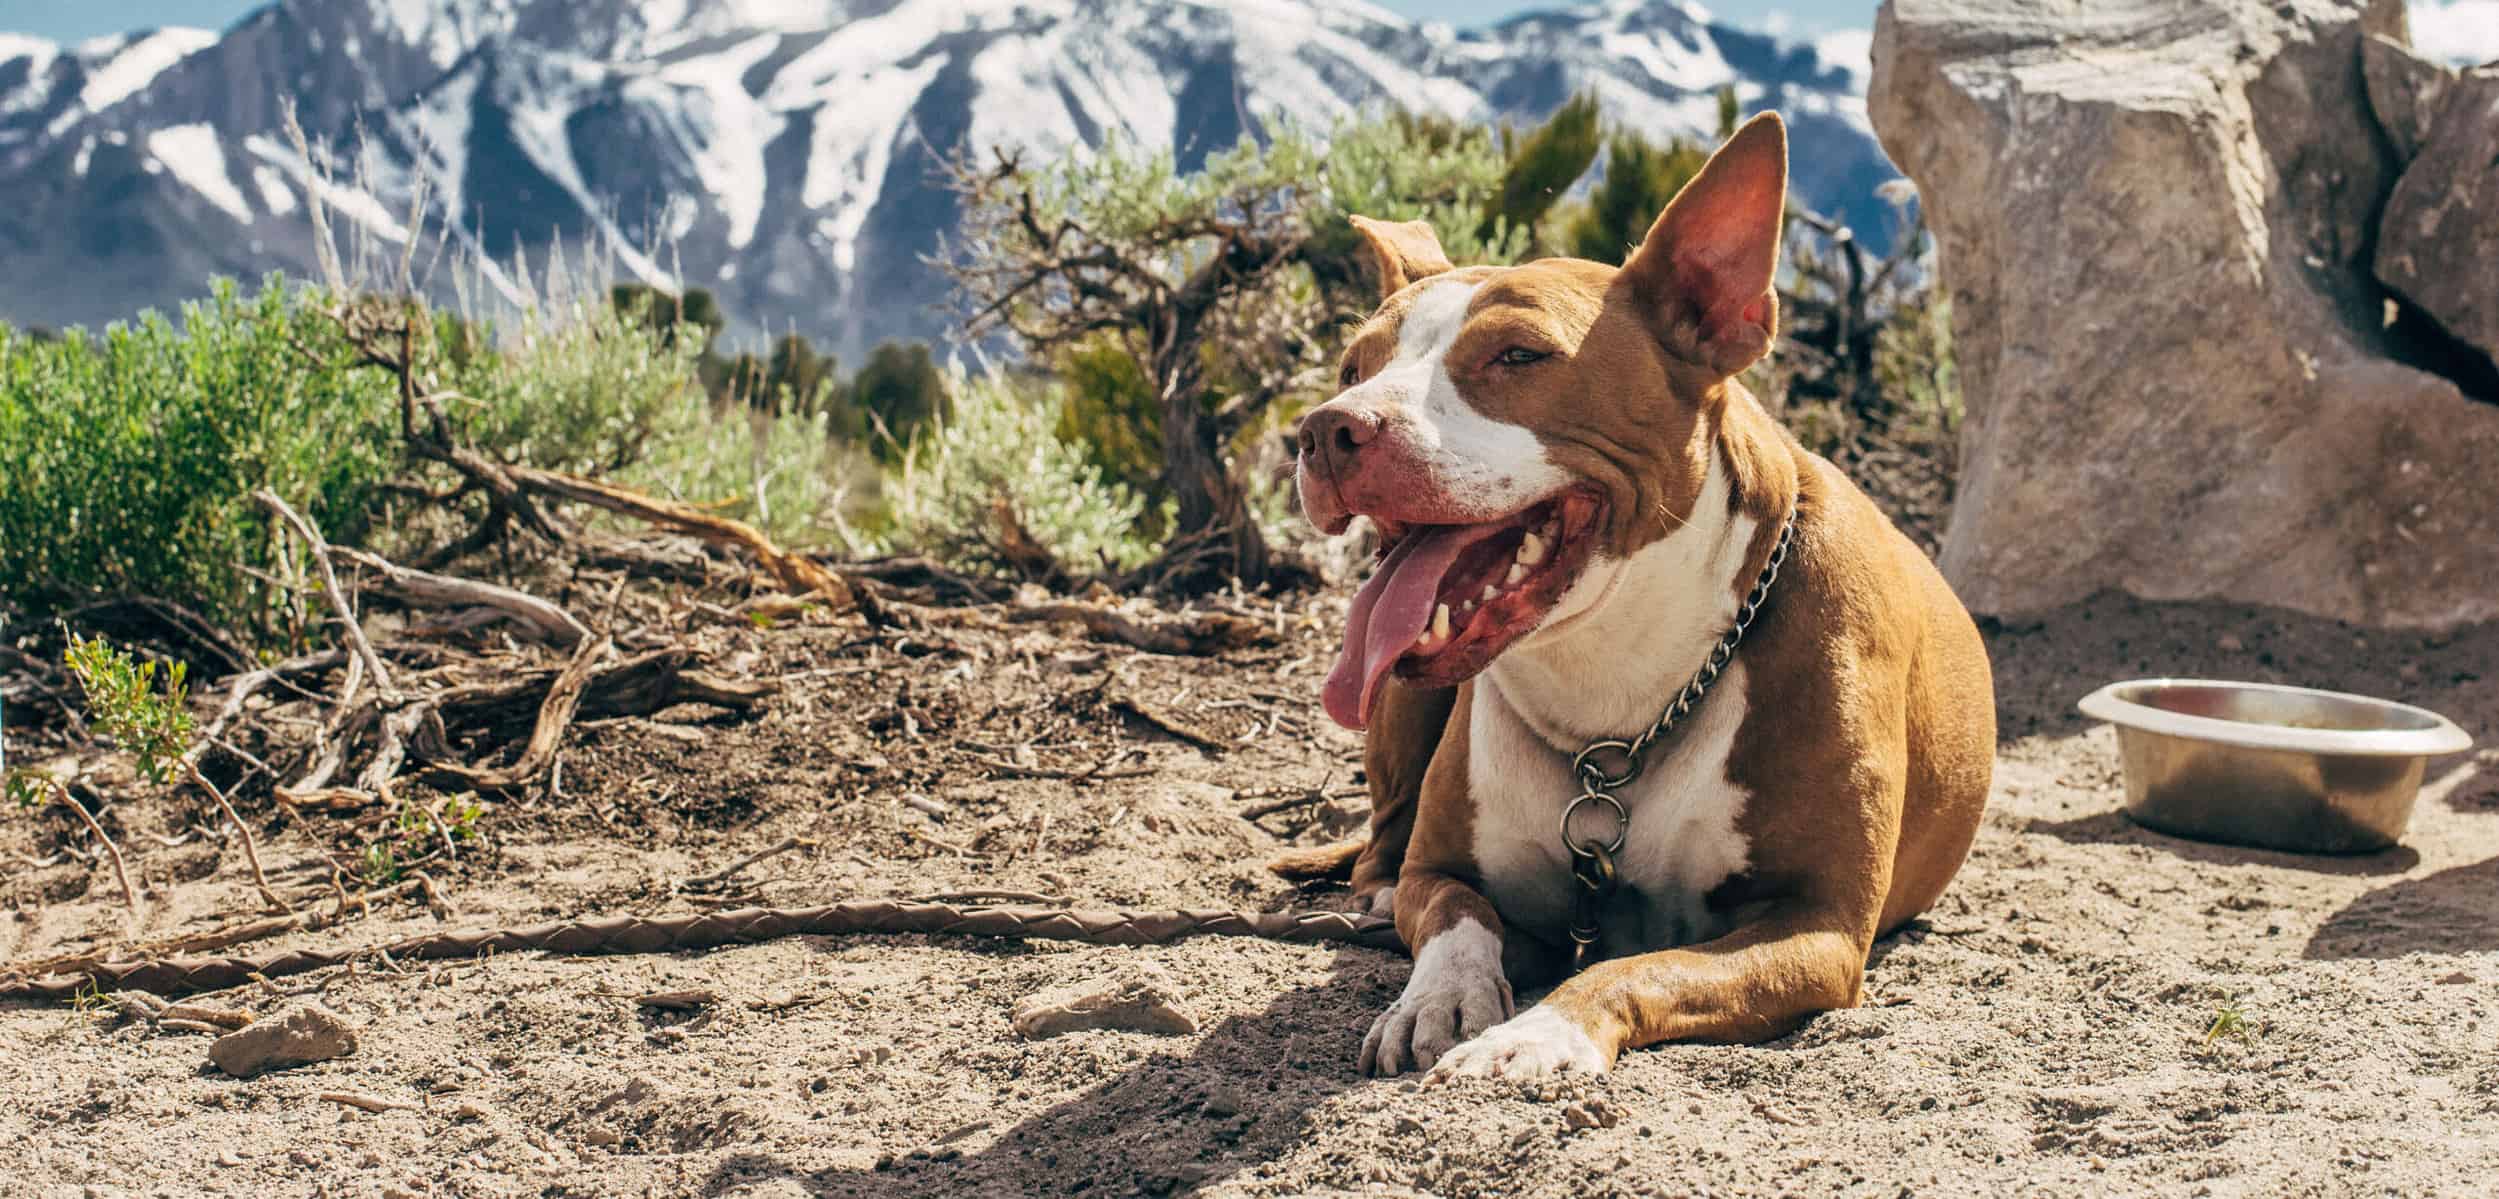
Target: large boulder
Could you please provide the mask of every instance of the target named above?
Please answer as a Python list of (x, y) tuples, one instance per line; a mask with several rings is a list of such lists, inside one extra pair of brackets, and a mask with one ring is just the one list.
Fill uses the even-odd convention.
[(1919, 186), (1950, 288), (1966, 414), (1961, 485), (1941, 554), (1944, 568), (1973, 609), (2007, 615), (2039, 611), (2115, 587), (2146, 598), (2252, 600), (2363, 623), (2434, 628), (2499, 614), (2499, 538), (2486, 523), (2499, 506), (2499, 406), (2467, 397), (2454, 381), (2415, 365), (2443, 358), (2407, 331), (2371, 270), (2378, 213), (2404, 164), (2370, 112), (2361, 45), (2371, 33), (2404, 40), (2403, 0), (2155, 0), (2103, 7), (2064, 0), (1887, 0), (1878, 16), (1870, 110), (1888, 153)]
[(2372, 89), (2373, 100), (2386, 93), (2411, 93), (2409, 106), (2391, 97), (2379, 105), (2382, 119), (2389, 107), (2408, 114), (2418, 130), (2419, 151), (2401, 175), (2386, 206), (2375, 261), (2377, 278), (2418, 306), (2448, 334), (2499, 366), (2499, 67), (2486, 67), (2444, 78), (2423, 72), (2444, 69), (2417, 59), (2400, 70), (2411, 83)]

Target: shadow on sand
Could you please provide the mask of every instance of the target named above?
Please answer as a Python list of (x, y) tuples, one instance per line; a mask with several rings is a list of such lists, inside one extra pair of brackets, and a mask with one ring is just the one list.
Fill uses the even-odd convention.
[(2417, 878), (2398, 881), (2360, 896), (2328, 919), (2310, 939), (2303, 956), (2311, 960), (2400, 957), (2410, 953), (2457, 954), (2499, 951), (2499, 857)]
[(2025, 833), (2044, 834), (2075, 844), (2146, 846), (2188, 861), (2218, 864), (2252, 864), (2314, 873), (2353, 876), (2383, 876), (2405, 874), (2420, 862), (2419, 853), (2402, 844), (2379, 853), (2343, 856), (2301, 854), (2207, 842), (2170, 836), (2138, 825), (2121, 812), (2111, 811), (2064, 820), (2031, 819), (2024, 827)]
[(1156, 1053), (1079, 1096), (1025, 1120), (981, 1151), (952, 1156), (942, 1147), (894, 1160), (881, 1169), (804, 1171), (767, 1154), (734, 1155), (719, 1163), (697, 1193), (708, 1197), (777, 1180), (794, 1181), (810, 1195), (895, 1197), (1168, 1194), (1253, 1169), (1307, 1138), (1308, 1112), (1326, 1099), (1365, 1082), (1354, 1068), (1361, 1035), (1371, 1015), (1388, 1000), (1367, 982), (1393, 982), (1369, 964), (1390, 959), (1361, 950), (1339, 950), (1328, 983), (1282, 992), (1258, 1013), (1228, 1017), (1207, 1030), (1187, 1053)]

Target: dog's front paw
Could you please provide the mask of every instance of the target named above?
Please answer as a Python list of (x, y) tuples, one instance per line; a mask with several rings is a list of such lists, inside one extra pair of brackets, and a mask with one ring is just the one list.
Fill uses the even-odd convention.
[(1516, 1011), (1512, 990), (1501, 968), (1499, 939), (1469, 920), (1432, 938), (1417, 956), (1416, 967), (1402, 996), (1372, 1024), (1361, 1049), (1360, 1068), (1367, 1075), (1387, 1076), (1430, 1067), (1453, 1047), (1509, 1018)]
[(1601, 1074), (1610, 1069), (1610, 1058), (1577, 1023), (1549, 1006), (1537, 1006), (1461, 1044), (1443, 1056), (1426, 1081), (1438, 1082), (1457, 1077), (1487, 1077), (1526, 1080), (1538, 1079), (1567, 1071)]
[(1367, 894), (1357, 892), (1355, 897), (1358, 908), (1372, 917), (1394, 920), (1395, 885), (1392, 881), (1389, 885), (1379, 887)]

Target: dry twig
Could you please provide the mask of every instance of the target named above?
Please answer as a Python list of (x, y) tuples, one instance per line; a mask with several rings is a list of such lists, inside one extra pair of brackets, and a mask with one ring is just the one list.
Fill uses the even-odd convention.
[(814, 840), (790, 835), (769, 846), (710, 873), (682, 880), (681, 889), (701, 889), (718, 886), (745, 869), (780, 854), (800, 849), (814, 849), (819, 843)]

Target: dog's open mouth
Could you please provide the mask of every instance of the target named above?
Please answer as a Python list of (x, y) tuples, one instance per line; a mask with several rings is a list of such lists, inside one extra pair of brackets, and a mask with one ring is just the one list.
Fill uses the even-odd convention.
[(1538, 626), (1585, 564), (1602, 503), (1594, 489), (1573, 487), (1499, 520), (1469, 525), (1401, 525), (1380, 521), (1386, 539), (1379, 566), (1352, 603), (1342, 655), (1324, 684), (1323, 703), (1332, 718), (1349, 729), (1363, 729), (1380, 681), (1393, 669), (1402, 678), (1422, 686), (1450, 686), (1476, 674), (1510, 644)]

